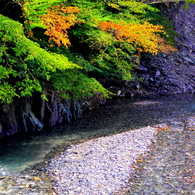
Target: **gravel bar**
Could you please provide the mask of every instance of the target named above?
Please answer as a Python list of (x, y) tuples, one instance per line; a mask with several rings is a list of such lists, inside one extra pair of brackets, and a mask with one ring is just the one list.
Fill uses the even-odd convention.
[(109, 136), (89, 140), (85, 142), (70, 146), (65, 152), (51, 159), (47, 170), (49, 174), (55, 182), (55, 190), (57, 194), (74, 195), (110, 195), (116, 193), (124, 186), (127, 185), (130, 176), (134, 171), (132, 164), (138, 159), (140, 155), (146, 155), (149, 151), (149, 147), (155, 140), (155, 136), (157, 132), (157, 128), (148, 126), (143, 128), (129, 131)]

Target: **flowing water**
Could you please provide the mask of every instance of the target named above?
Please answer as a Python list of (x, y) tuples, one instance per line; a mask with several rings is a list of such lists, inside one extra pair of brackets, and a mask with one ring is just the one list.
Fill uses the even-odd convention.
[(108, 103), (101, 107), (90, 112), (84, 113), (83, 118), (79, 120), (66, 125), (62, 125), (54, 128), (50, 132), (39, 134), (26, 136), (22, 135), (13, 136), (5, 139), (1, 139), (0, 148), (0, 175), (6, 175), (18, 173), (29, 167), (30, 167), (44, 160), (45, 156), (54, 148), (60, 145), (69, 145), (96, 137), (104, 136), (114, 134), (147, 126), (171, 121), (178, 118), (182, 120), (190, 116), (195, 116), (195, 95), (189, 95), (187, 96), (183, 96), (179, 98), (159, 98), (158, 100), (154, 99), (141, 99), (131, 100), (123, 98), (108, 102)]

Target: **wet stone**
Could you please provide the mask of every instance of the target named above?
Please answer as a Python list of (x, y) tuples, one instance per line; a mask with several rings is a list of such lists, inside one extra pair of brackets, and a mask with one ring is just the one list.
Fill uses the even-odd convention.
[[(195, 186), (195, 173), (194, 169), (195, 165), (195, 154), (190, 149), (194, 144), (195, 134), (191, 136), (191, 140), (185, 140), (186, 134), (192, 134), (191, 130), (187, 131), (184, 128), (183, 132), (176, 132), (172, 133), (165, 131), (160, 131), (157, 135), (156, 144), (150, 146), (151, 151), (151, 155), (147, 156), (142, 162), (137, 162), (135, 172), (137, 176), (136, 180), (132, 177), (129, 178), (129, 184), (121, 190), (120, 194), (132, 194), (137, 195), (152, 194), (152, 192), (159, 195), (180, 194), (193, 194)], [(177, 139), (177, 143), (178, 142), (183, 144), (175, 144), (173, 141), (171, 144), (167, 138), (169, 134), (171, 140)], [(174, 154), (173, 155), (173, 151), (178, 151)], [(155, 167), (158, 163), (158, 169)], [(166, 161), (169, 164), (165, 164)], [(161, 152), (158, 151), (161, 150)], [(144, 168), (147, 167), (147, 169)]]
[(25, 195), (38, 195), (42, 194), (53, 195), (55, 194), (54, 190), (52, 190), (52, 185), (45, 176), (39, 177), (31, 176), (25, 177), (27, 176), (16, 175), (18, 176), (9, 176), (1, 177), (0, 180), (0, 194), (4, 195), (14, 195), (18, 194)]

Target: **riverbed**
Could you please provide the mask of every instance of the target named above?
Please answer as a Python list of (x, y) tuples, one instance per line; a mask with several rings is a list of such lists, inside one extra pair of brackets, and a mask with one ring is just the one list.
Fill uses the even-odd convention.
[(172, 121), (177, 120), (182, 121), (188, 117), (195, 115), (195, 98), (192, 94), (187, 96), (177, 97), (163, 97), (156, 99), (135, 99), (133, 100), (122, 98), (117, 99), (113, 101), (108, 101), (108, 103), (90, 112), (84, 113), (83, 118), (67, 125), (63, 125), (56, 127), (50, 132), (35, 135), (31, 135), (20, 137), (14, 136), (10, 138), (3, 140), (0, 145), (1, 149), (0, 160), (0, 170), (1, 174), (4, 179), (8, 176), (11, 177), (23, 177), (23, 174), (28, 175), (28, 172), (31, 173), (32, 181), (37, 182), (37, 179), (33, 180), (33, 178), (36, 174), (37, 169), (45, 178), (44, 171), (45, 171), (44, 166), (48, 164), (48, 160), (72, 145), (96, 138), (104, 136), (112, 135), (145, 127), (157, 125), (163, 123), (169, 123)]

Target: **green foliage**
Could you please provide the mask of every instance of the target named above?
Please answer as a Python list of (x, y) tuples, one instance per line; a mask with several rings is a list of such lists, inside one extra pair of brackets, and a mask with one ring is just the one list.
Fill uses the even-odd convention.
[[(158, 14), (155, 13), (157, 12), (153, 12), (149, 11), (148, 13), (147, 11), (146, 18), (148, 18), (150, 22), (151, 23), (155, 25), (161, 24), (159, 25), (163, 26), (164, 30), (165, 30), (166, 34), (163, 34), (162, 32), (161, 37), (163, 37), (168, 43), (169, 41), (169, 43), (174, 45), (175, 41), (175, 36), (177, 36), (177, 34), (173, 27), (168, 18), (166, 18), (164, 14), (162, 13), (164, 12), (158, 12)], [(165, 9), (164, 8), (164, 6), (162, 5), (158, 5), (158, 9), (161, 10)]]
[(66, 1), (62, 0), (16, 0), (21, 6), (23, 10), (23, 15), (26, 20), (25, 25), (28, 31), (29, 30), (37, 27), (42, 28), (44, 28), (45, 30), (46, 26), (42, 23), (43, 22), (39, 19), (43, 16), (47, 13), (48, 13), (50, 7), (53, 6), (57, 5)]
[(108, 97), (111, 93), (106, 90), (96, 79), (92, 78), (90, 78), (79, 71), (76, 69), (74, 70), (70, 70), (61, 72), (57, 72), (53, 74), (51, 79), (53, 86), (54, 90), (63, 97), (67, 99), (81, 99), (82, 97), (86, 97), (94, 95), (92, 94), (102, 93), (106, 96), (104, 97)]
[[(147, 22), (163, 24), (158, 9), (150, 5), (132, 0), (72, 0), (12, 0), (20, 5), (23, 12), (23, 16), (24, 23), (22, 24), (0, 14), (0, 102), (9, 103), (15, 98), (23, 96), (30, 96), (36, 91), (40, 92), (41, 96), (46, 99), (45, 91), (50, 90), (54, 91), (64, 98), (78, 99), (84, 96), (90, 96), (96, 93), (102, 93), (107, 97), (110, 93), (94, 78), (89, 75), (100, 75), (106, 77), (117, 77), (126, 80), (134, 79), (130, 72), (133, 67), (139, 65), (139, 52), (135, 43), (116, 40), (112, 33), (108, 33), (100, 28), (100, 23), (110, 21), (114, 24), (143, 24)], [(55, 25), (52, 26), (52, 19), (58, 11), (51, 14), (52, 6), (60, 6), (53, 9), (66, 7), (73, 8), (78, 7), (79, 12), (76, 12), (76, 20), (66, 28), (58, 29), (57, 27), (61, 18), (70, 16), (67, 22), (73, 21), (73, 12), (69, 12), (60, 13), (59, 21), (55, 21)], [(55, 47), (55, 42), (51, 40), (51, 44), (48, 43), (49, 37), (52, 33), (55, 38), (66, 38), (67, 42), (70, 40), (71, 45), (67, 48), (59, 44)], [(49, 30), (43, 19), (46, 15), (51, 28)], [(61, 34), (55, 32), (65, 32), (66, 37)], [(167, 20), (164, 24), (168, 26)], [(47, 30), (48, 34), (44, 34)]]
[[(129, 43), (120, 43), (110, 35), (106, 33), (99, 29), (99, 23), (103, 21), (112, 21), (116, 23), (126, 22), (127, 23), (135, 23), (142, 24), (146, 21), (154, 23), (155, 18), (159, 16), (159, 10), (151, 5), (146, 4), (142, 2), (138, 2), (131, 0), (123, 0), (117, 1), (113, 0), (105, 1), (101, 0), (97, 1), (91, 1), (71, 0), (72, 5), (78, 6), (81, 11), (78, 16), (81, 22), (71, 28), (70, 35), (69, 33), (72, 46), (70, 49), (73, 53), (77, 47), (76, 52), (81, 54), (92, 66), (96, 67), (96, 70), (104, 76), (117, 77), (127, 80), (134, 79), (130, 73), (130, 72), (134, 66), (138, 65), (138, 61), (139, 61), (137, 56), (138, 52), (133, 44)], [(87, 47), (87, 53), (81, 49)]]
[[(23, 35), (23, 29), (21, 24), (6, 17), (0, 15), (0, 40), (2, 47), (0, 47), (0, 101), (10, 103), (14, 97), (31, 96), (34, 91), (42, 92), (43, 94), (44, 83), (48, 82), (51, 86), (55, 85), (51, 82), (53, 79), (53, 75), (57, 74), (54, 72), (59, 72), (58, 74), (65, 74), (64, 72), (69, 71), (68, 75), (74, 78), (74, 73), (76, 69), (80, 69), (81, 67), (74, 63), (68, 60), (68, 58), (63, 55), (58, 54), (47, 51), (43, 49), (36, 43), (30, 40)], [(85, 74), (79, 73), (80, 79), (84, 78), (85, 85), (94, 85), (91, 79), (87, 80)], [(73, 84), (71, 83), (74, 79), (71, 80), (66, 86), (69, 90)], [(76, 93), (78, 94), (79, 91), (77, 87), (80, 87), (80, 85), (74, 87)], [(55, 83), (57, 84), (58, 79), (61, 78), (61, 83), (65, 79), (61, 76), (62, 77), (57, 78)], [(91, 91), (91, 87), (85, 89), (90, 95)], [(73, 91), (73, 96), (77, 97), (79, 95), (74, 95)], [(48, 80), (52, 77), (51, 81)], [(52, 91), (54, 89), (51, 87)]]

